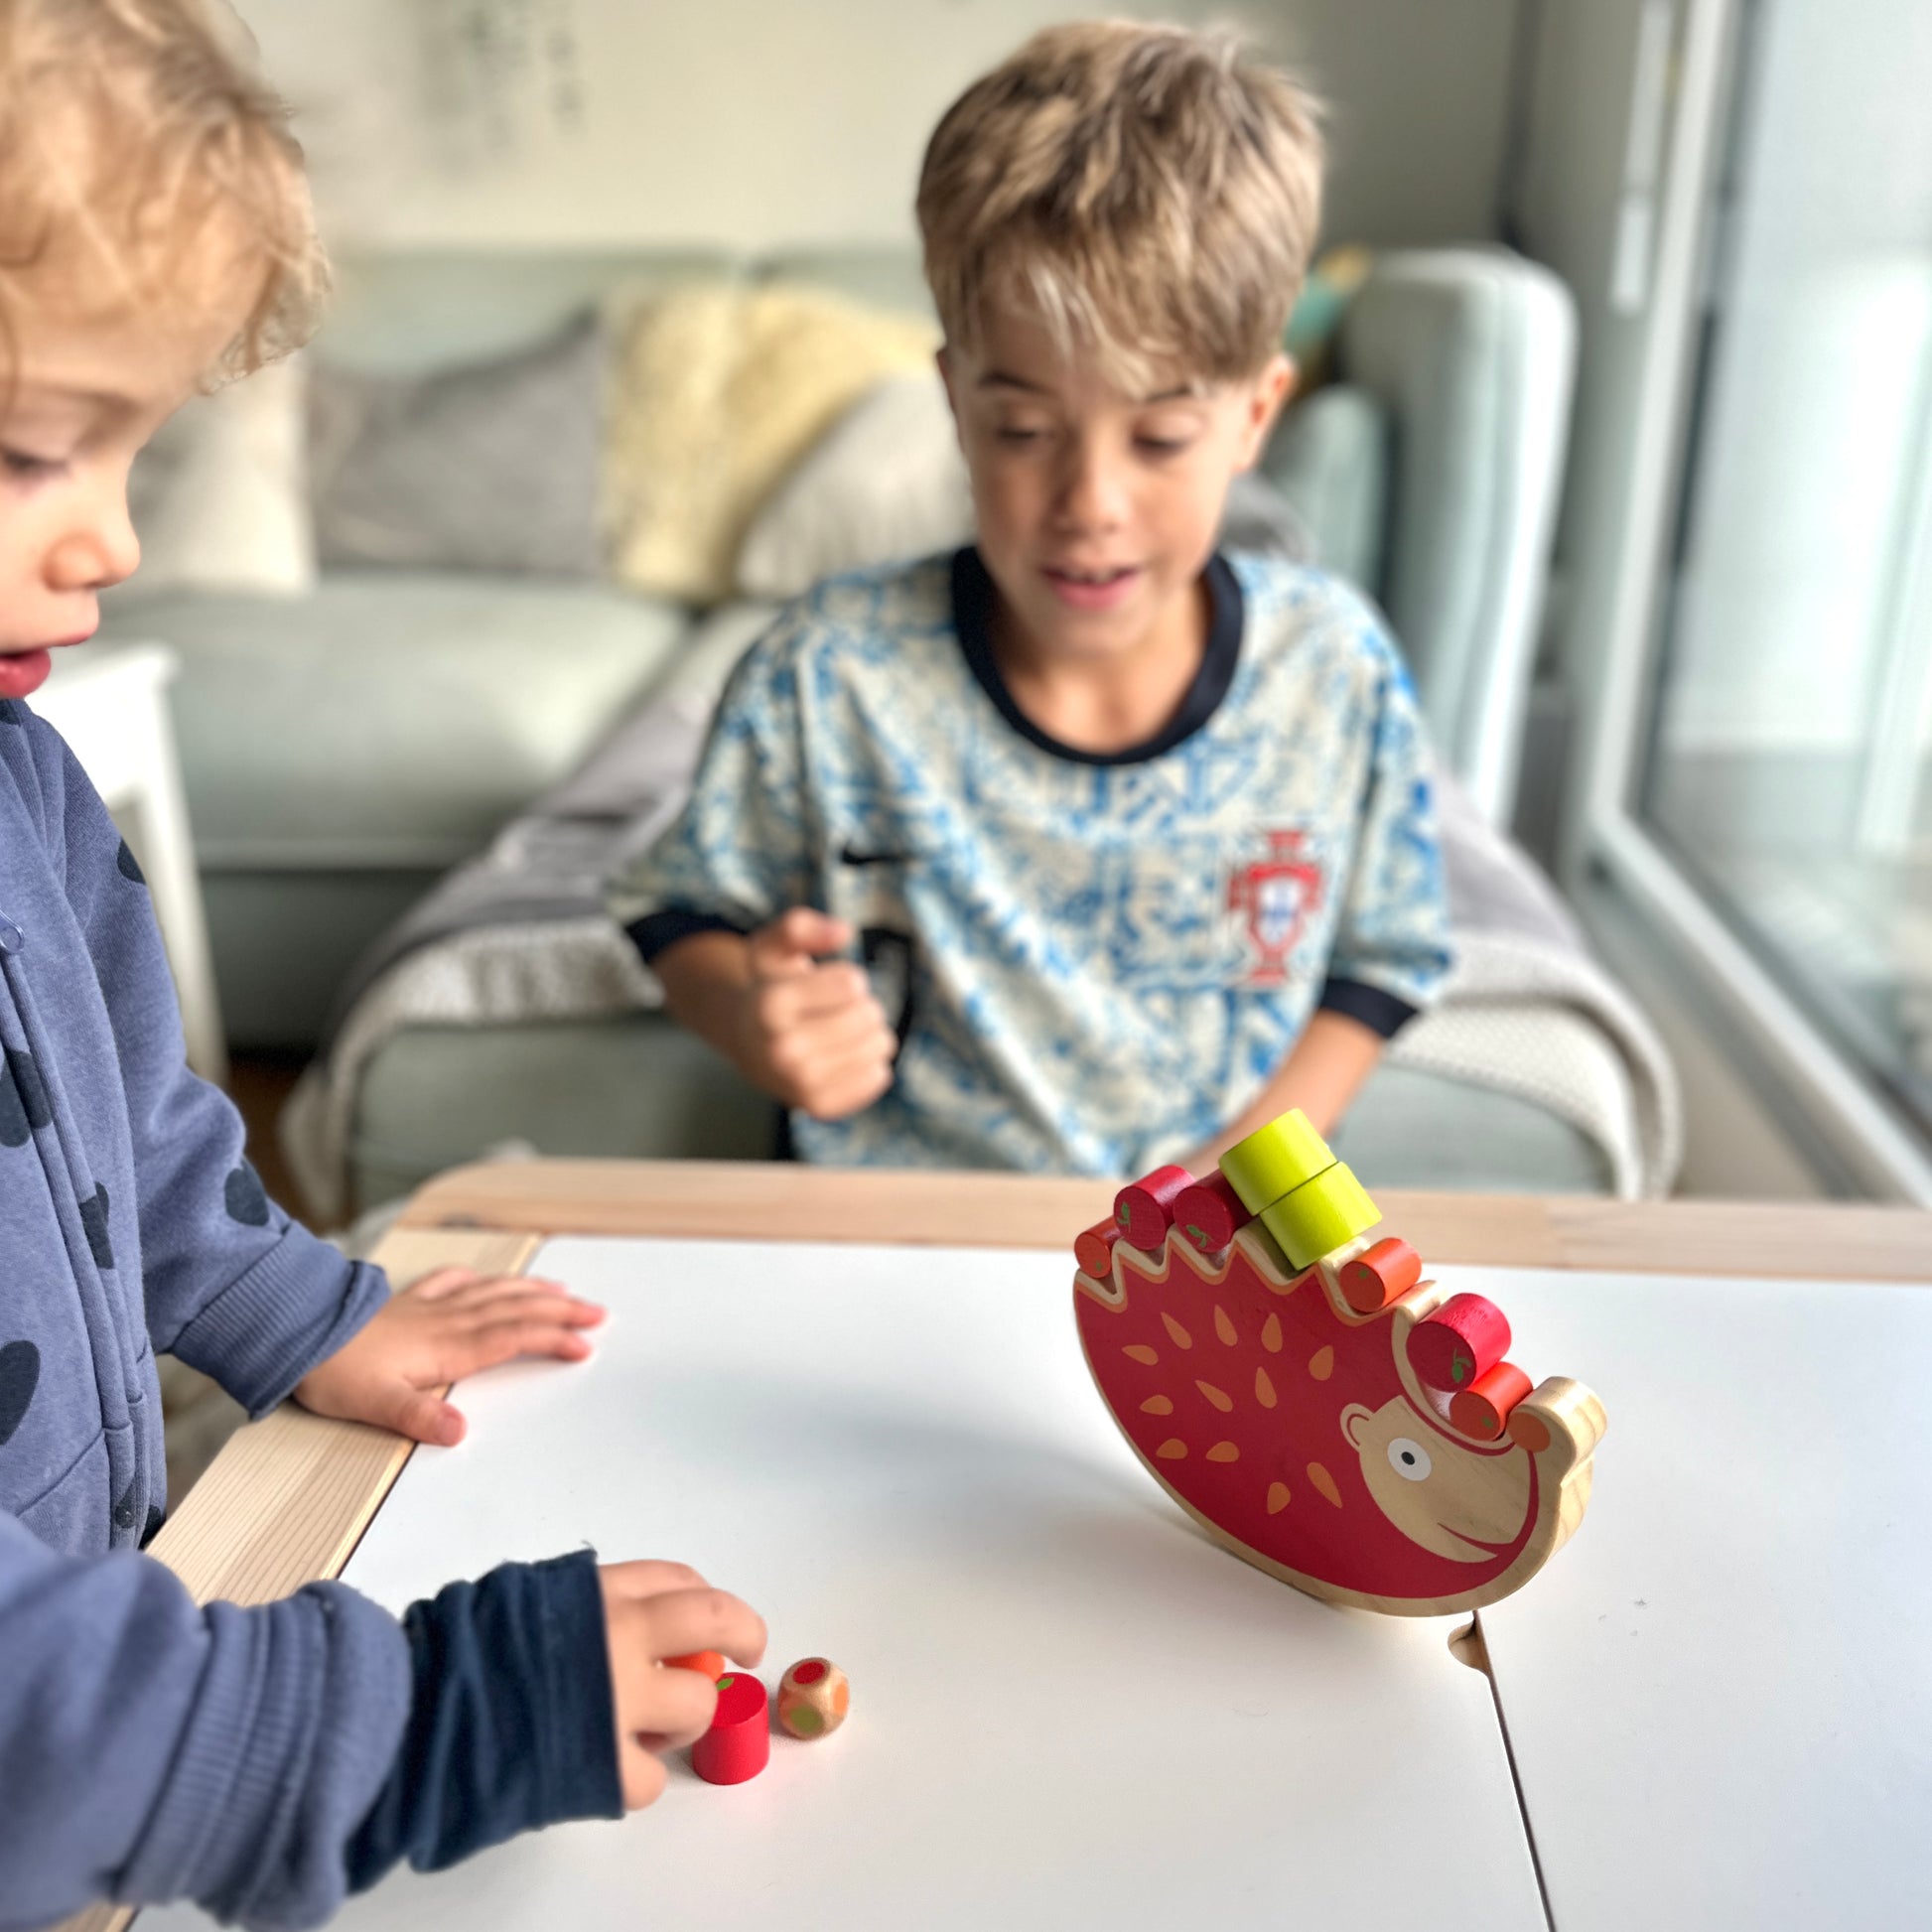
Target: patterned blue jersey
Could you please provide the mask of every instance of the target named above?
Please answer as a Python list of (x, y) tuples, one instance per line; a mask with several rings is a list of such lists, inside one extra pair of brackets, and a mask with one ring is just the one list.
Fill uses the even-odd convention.
[(1058, 744), (1019, 711), (990, 645), (994, 592), (976, 551), (833, 580), (790, 608), (741, 662), (720, 705), (686, 810), (613, 888), (610, 905), (647, 959), (696, 930), (750, 930), (800, 903), (851, 921), (901, 1044), (891, 1091), (857, 1116), (828, 1123), (793, 1114), (794, 1145), (807, 1160), (841, 1165), (973, 1166), (1121, 1174), (1140, 1173), (1204, 1141), (1245, 1108), (1277, 1070), (1317, 1005), (1343, 1010), (1388, 1035), (1438, 993), (1449, 965), (1445, 897), (1424, 735), (1409, 675), (1374, 613), (1332, 578), (1278, 559), (1216, 557), (1206, 574), (1213, 615), (1199, 672), (1173, 720), (1146, 745), (1102, 756)]

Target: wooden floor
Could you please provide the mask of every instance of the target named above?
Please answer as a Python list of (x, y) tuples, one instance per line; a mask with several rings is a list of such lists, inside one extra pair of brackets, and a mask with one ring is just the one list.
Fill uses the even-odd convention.
[(232, 1055), (228, 1092), (243, 1118), (247, 1132), (247, 1155), (271, 1197), (298, 1218), (310, 1219), (307, 1204), (286, 1166), (275, 1131), (279, 1115), (309, 1056), (300, 1052), (283, 1053), (245, 1052)]

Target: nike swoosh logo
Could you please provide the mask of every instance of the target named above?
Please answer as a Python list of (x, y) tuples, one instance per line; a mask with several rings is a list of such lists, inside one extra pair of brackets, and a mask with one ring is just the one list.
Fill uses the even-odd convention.
[(848, 842), (842, 846), (839, 857), (842, 864), (853, 867), (864, 867), (886, 864), (900, 864), (913, 862), (917, 855), (912, 853), (888, 851), (870, 852), (860, 850)]

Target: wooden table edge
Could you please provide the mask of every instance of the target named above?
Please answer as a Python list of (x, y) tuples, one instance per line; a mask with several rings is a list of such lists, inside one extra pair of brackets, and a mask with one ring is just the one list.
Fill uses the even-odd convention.
[[(427, 1182), (372, 1257), (403, 1288), (434, 1267), (455, 1264), (507, 1273), (525, 1266), (545, 1240), (563, 1234), (1069, 1248), (1074, 1234), (1109, 1213), (1115, 1183), (1097, 1179), (979, 1173), (833, 1171), (793, 1165), (542, 1160), (463, 1167)], [(1932, 1211), (1842, 1203), (1623, 1202), (1590, 1197), (1467, 1195), (1381, 1189), (1375, 1195), (1387, 1223), (1434, 1263), (1905, 1282), (1932, 1281)], [(407, 1460), (412, 1445), (381, 1431), (316, 1419), (291, 1404), (236, 1434), (150, 1546), (203, 1601), (264, 1602), (339, 1574)], [(67, 1921), (59, 1932), (117, 1932), (135, 1917), (132, 1907), (98, 1907)]]
[[(412, 1229), (495, 1229), (538, 1233), (1068, 1248), (1079, 1230), (1109, 1215), (1117, 1182), (1103, 1179), (969, 1173), (827, 1170), (793, 1164), (538, 1160), (459, 1168), (424, 1184), (398, 1223)], [(1479, 1195), (1377, 1188), (1384, 1219), (1432, 1263), (1932, 1283), (1932, 1212), (1917, 1208), (1830, 1202), (1622, 1201), (1593, 1196)]]
[[(338, 1577), (413, 1451), (414, 1444), (389, 1432), (315, 1417), (290, 1402), (232, 1436), (148, 1547), (183, 1580), (198, 1602), (263, 1603), (291, 1594), (308, 1584)], [(371, 1256), (401, 1289), (438, 1266), (463, 1265), (489, 1272), (514, 1272), (524, 1267), (544, 1238), (539, 1232), (394, 1229)], [(100, 1904), (63, 1921), (55, 1932), (122, 1932), (140, 1908)]]

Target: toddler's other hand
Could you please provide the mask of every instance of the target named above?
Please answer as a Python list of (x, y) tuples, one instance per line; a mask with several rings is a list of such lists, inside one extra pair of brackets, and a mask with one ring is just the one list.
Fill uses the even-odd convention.
[(439, 1394), (451, 1382), (525, 1354), (580, 1361), (592, 1352), (580, 1330), (603, 1320), (603, 1308), (574, 1298), (557, 1282), (522, 1277), (486, 1277), (463, 1268), (437, 1270), (394, 1297), (341, 1349), (297, 1384), (294, 1398), (316, 1414), (387, 1428), (426, 1444), (450, 1446), (462, 1440), (466, 1427), (462, 1414)]
[(897, 1041), (862, 967), (849, 961), (823, 959), (852, 943), (852, 926), (810, 908), (794, 907), (750, 935), (750, 972), (739, 1029), (741, 1068), (785, 1103), (822, 1120), (837, 1120), (861, 1111), (891, 1087)]
[(712, 1680), (696, 1669), (665, 1668), (662, 1660), (710, 1649), (749, 1667), (760, 1662), (766, 1635), (763, 1621), (737, 1597), (712, 1587), (690, 1567), (669, 1562), (633, 1562), (600, 1568), (624, 1805), (631, 1811), (650, 1804), (663, 1790), (667, 1776), (657, 1754), (694, 1742), (711, 1726), (718, 1697)]

